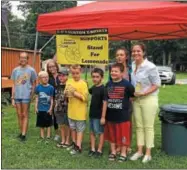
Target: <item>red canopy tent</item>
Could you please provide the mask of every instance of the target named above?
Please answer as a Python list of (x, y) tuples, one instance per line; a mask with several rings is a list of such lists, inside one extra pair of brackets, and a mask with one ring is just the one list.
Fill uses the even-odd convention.
[(57, 30), (74, 29), (106, 28), (108, 28), (109, 32), (109, 36), (110, 40), (123, 40), (156, 39), (170, 39), (187, 38), (187, 4), (176, 2), (168, 2), (132, 1), (118, 2), (114, 1), (112, 2), (95, 2), (81, 6), (72, 8), (65, 10), (49, 13), (39, 15), (37, 25), (37, 31), (51, 34), (55, 34)]

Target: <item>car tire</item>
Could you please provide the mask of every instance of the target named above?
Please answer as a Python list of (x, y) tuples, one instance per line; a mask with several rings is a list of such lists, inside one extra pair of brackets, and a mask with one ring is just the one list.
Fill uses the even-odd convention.
[(176, 80), (176, 76), (174, 74), (170, 83), (170, 85), (175, 85)]

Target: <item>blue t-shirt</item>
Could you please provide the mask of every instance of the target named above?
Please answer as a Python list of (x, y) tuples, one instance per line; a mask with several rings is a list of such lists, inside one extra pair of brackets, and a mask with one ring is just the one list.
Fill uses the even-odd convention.
[(51, 97), (53, 97), (54, 91), (54, 87), (48, 84), (47, 86), (44, 86), (40, 84), (35, 88), (35, 92), (38, 96), (38, 111), (46, 111), (46, 112), (50, 109), (51, 101)]
[(14, 69), (12, 73), (11, 78), (14, 82), (15, 86), (15, 99), (30, 99), (31, 95), (32, 83), (36, 80), (37, 76), (36, 72), (33, 67), (28, 66), (24, 68), (23, 68), (19, 66)]

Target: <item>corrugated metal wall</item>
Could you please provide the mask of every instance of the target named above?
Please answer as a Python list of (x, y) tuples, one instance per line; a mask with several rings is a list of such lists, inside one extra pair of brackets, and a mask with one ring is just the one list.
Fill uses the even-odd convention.
[[(19, 58), (20, 52), (27, 52), (29, 56), (29, 65), (33, 66), (32, 65), (32, 62), (34, 54), (34, 51), (30, 50), (19, 49), (9, 48), (1, 47), (1, 51), (2, 65), (2, 75), (0, 76), (5, 77), (10, 77), (13, 69), (19, 65)], [(36, 58), (35, 66), (34, 67), (37, 73), (40, 71), (41, 64), (40, 61), (40, 53), (37, 53)]]

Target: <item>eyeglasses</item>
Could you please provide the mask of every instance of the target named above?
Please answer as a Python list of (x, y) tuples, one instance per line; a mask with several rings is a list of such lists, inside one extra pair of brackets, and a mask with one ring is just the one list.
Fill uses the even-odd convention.
[(54, 65), (52, 66), (48, 66), (48, 68), (55, 68), (57, 66)]
[(48, 76), (42, 76), (39, 78), (48, 78)]

